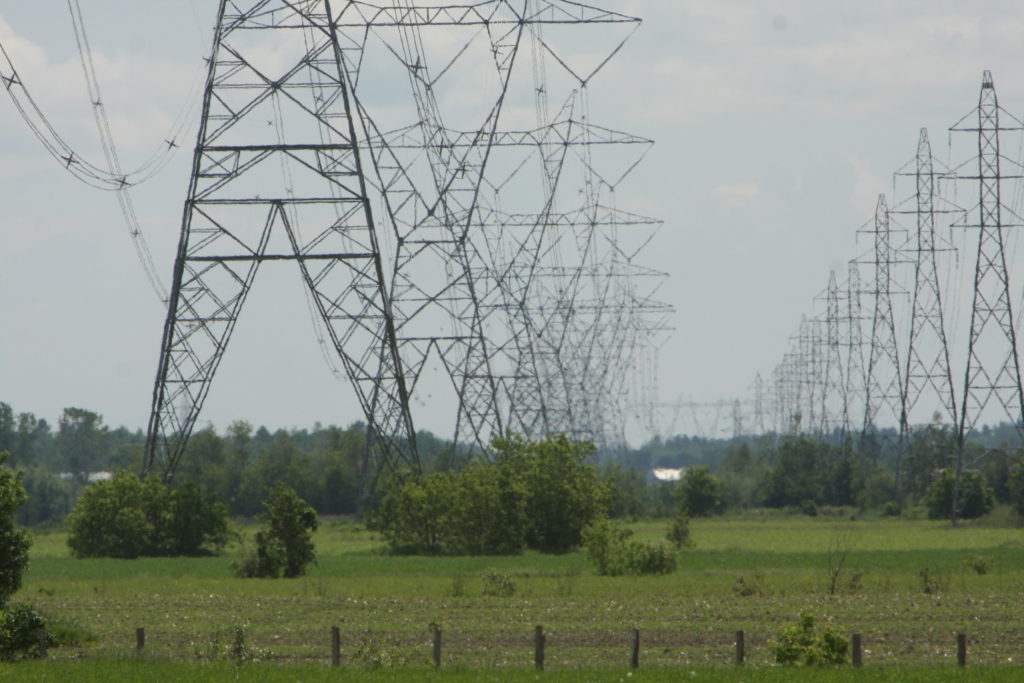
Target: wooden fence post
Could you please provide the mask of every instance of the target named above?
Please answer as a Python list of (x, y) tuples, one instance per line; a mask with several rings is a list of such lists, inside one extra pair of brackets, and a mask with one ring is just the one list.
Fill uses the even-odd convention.
[(341, 640), (340, 627), (336, 626), (331, 626), (331, 663), (332, 667), (339, 667), (341, 662), (340, 646)]
[(967, 651), (966, 634), (960, 631), (957, 635), (957, 662), (959, 667), (966, 667), (966, 655)]
[(862, 666), (862, 648), (861, 633), (854, 633), (852, 636), (852, 665), (858, 668)]
[(639, 629), (634, 628), (632, 632), (632, 643), (630, 664), (632, 669), (639, 669), (639, 664), (640, 634)]
[(534, 646), (535, 644), (535, 666), (538, 671), (542, 671), (544, 669), (545, 647), (545, 636), (543, 630), (543, 626), (539, 625), (535, 629)]
[(38, 635), (39, 649), (39, 653), (41, 658), (47, 658), (47, 633), (44, 627), (39, 629)]
[(145, 647), (145, 627), (137, 627), (135, 632), (136, 640), (136, 650), (141, 653)]
[(745, 642), (744, 637), (745, 635), (743, 630), (738, 630), (735, 635), (735, 663), (738, 667), (744, 663), (745, 653)]
[(440, 626), (435, 624), (433, 627), (433, 660), (435, 668), (441, 667), (442, 649), (442, 634)]

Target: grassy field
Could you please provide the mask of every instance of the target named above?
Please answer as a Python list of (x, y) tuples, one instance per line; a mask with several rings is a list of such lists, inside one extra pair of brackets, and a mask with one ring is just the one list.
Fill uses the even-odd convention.
[[(444, 680), (534, 680), (532, 642), (534, 625), (544, 625), (548, 644), (546, 677), (555, 680), (680, 680), (796, 680), (794, 672), (771, 668), (770, 642), (780, 627), (805, 612), (845, 633), (863, 633), (865, 669), (831, 672), (829, 680), (1024, 680), (1024, 531), (1009, 521), (967, 524), (956, 530), (942, 522), (750, 515), (692, 522), (694, 548), (681, 553), (679, 571), (663, 577), (599, 577), (581, 555), (462, 558), (389, 557), (380, 553), (380, 543), (355, 523), (328, 520), (317, 534), (319, 564), (298, 580), (239, 580), (230, 575), (231, 552), (218, 557), (133, 560), (77, 560), (68, 556), (63, 533), (37, 535), (27, 580), (16, 599), (31, 601), (47, 614), (77, 624), (97, 637), (86, 647), (52, 649), (49, 662), (0, 667), (0, 678), (13, 674), (32, 680), (233, 680), (242, 671), (246, 680), (319, 680), (329, 676), (330, 626), (342, 629), (343, 666), (362, 680), (430, 679), (431, 625), (444, 629)], [(251, 657), (274, 666), (248, 664), (239, 669), (225, 662), (240, 628)], [(515, 594), (505, 597), (487, 596), (484, 574), (490, 570), (515, 583)], [(627, 678), (630, 634), (634, 627), (641, 631), (641, 669)], [(732, 669), (734, 632), (745, 630), (748, 668)], [(961, 673), (955, 665), (957, 631), (968, 633), (969, 669)], [(834, 557), (848, 551), (834, 594), (828, 592), (829, 549)], [(665, 522), (641, 522), (632, 526), (640, 538), (664, 535)], [(146, 628), (147, 645), (144, 657), (134, 657), (135, 628)]]

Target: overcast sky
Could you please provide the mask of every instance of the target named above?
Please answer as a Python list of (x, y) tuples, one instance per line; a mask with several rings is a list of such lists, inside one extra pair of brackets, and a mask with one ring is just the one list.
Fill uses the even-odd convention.
[[(645, 23), (592, 87), (592, 121), (655, 139), (656, 147), (619, 195), (619, 206), (666, 221), (645, 263), (671, 274), (661, 298), (676, 307), (675, 333), (663, 352), (660, 377), (662, 398), (707, 401), (745, 397), (758, 371), (768, 377), (833, 268), (845, 271), (845, 262), (869, 245), (856, 243), (856, 231), (873, 213), (877, 195), (892, 188), (892, 173), (914, 156), (920, 127), (929, 127), (938, 157), (947, 155), (947, 128), (976, 105), (982, 70), (991, 68), (1003, 107), (1024, 114), (1024, 8), (1018, 0), (618, 0), (607, 8), (643, 17)], [(79, 184), (48, 157), (6, 99), (0, 102), (0, 202), (3, 206), (0, 269), (0, 400), (53, 421), (67, 405), (100, 411), (109, 425), (145, 428), (164, 315), (137, 261), (114, 196)], [(135, 167), (159, 146), (201, 74), (216, 3), (212, 0), (143, 3), (127, 0), (89, 0), (83, 4), (106, 106), (124, 166)], [(362, 417), (345, 386), (328, 373), (318, 351), (295, 273), (282, 271), (271, 278), (261, 272), (201, 419), (222, 428), (238, 417), (273, 428), (349, 422)], [(58, 129), (85, 154), (101, 158), (64, 0), (0, 0), (0, 37), (29, 87)], [(185, 150), (158, 177), (135, 191), (135, 204), (158, 265), (168, 282), (191, 159)]]

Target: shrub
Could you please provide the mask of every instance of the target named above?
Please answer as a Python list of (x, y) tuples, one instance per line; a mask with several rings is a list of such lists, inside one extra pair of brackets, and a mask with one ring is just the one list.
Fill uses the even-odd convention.
[(661, 574), (668, 574), (674, 572), (677, 566), (677, 554), (664, 543), (647, 543), (632, 541), (626, 545), (627, 554), (626, 561), (627, 573), (640, 575)]
[(264, 525), (254, 536), (255, 548), (249, 551), (243, 550), (243, 555), (235, 565), (235, 574), (245, 578), (293, 578), (303, 575), (308, 564), (315, 560), (315, 548), (311, 536), (318, 526), (316, 512), (289, 487), (280, 483), (270, 489), (263, 503), (263, 511), (258, 517)]
[(829, 627), (819, 633), (814, 630), (815, 621), (812, 615), (802, 614), (797, 625), (786, 625), (777, 634), (777, 641), (770, 647), (778, 664), (813, 666), (843, 664), (850, 645), (846, 639)]
[(666, 536), (670, 544), (678, 551), (686, 547), (692, 546), (690, 534), (690, 520), (685, 508), (680, 508), (670, 526)]
[(142, 481), (133, 473), (119, 470), (111, 480), (93, 483), (85, 488), (79, 500), (67, 518), (69, 534), (67, 543), (73, 555), (80, 558), (107, 557), (130, 559), (141, 556), (174, 556), (200, 554), (204, 547), (221, 548), (228, 541), (229, 529), (226, 507), (212, 498), (203, 496), (195, 484), (189, 483), (173, 490), (153, 477)]
[(676, 490), (677, 500), (690, 516), (697, 517), (708, 516), (722, 512), (725, 506), (725, 499), (724, 488), (720, 480), (710, 473), (708, 466), (697, 466), (686, 471)]
[(989, 573), (992, 568), (992, 558), (988, 556), (976, 555), (965, 560), (965, 566), (979, 575), (984, 575)]
[(583, 529), (607, 508), (608, 487), (597, 479), (596, 467), (586, 462), (594, 447), (588, 443), (573, 443), (563, 436), (555, 436), (534, 442), (511, 436), (493, 441), (494, 461), (472, 463), (460, 472), (434, 473), (408, 480), (394, 479), (382, 487), (380, 506), (370, 514), (370, 527), (380, 532), (394, 553), (486, 555), (520, 553), (527, 547), (545, 552), (567, 552), (581, 543)]
[(26, 494), (16, 474), (5, 465), (9, 456), (6, 452), (0, 452), (0, 549), (0, 609), (4, 606), (9, 598), (20, 588), (23, 573), (28, 563), (28, 555), (31, 539), (28, 533), (15, 527), (14, 520), (15, 514), (26, 499)]
[(241, 578), (281, 578), (286, 561), (284, 546), (278, 541), (270, 537), (265, 530), (257, 531), (251, 544), (243, 538), (238, 558), (232, 564), (235, 574)]
[(596, 468), (587, 460), (596, 450), (591, 442), (573, 442), (562, 434), (548, 437), (538, 441), (530, 441), (514, 436), (493, 439), (491, 446), (496, 463), (507, 473), (508, 481), (519, 486), (525, 497), (524, 503), (525, 537), (527, 547), (543, 552), (556, 553), (568, 552), (582, 543), (584, 529), (594, 520), (606, 513), (609, 497), (608, 486), (599, 480)]
[(498, 570), (493, 568), (489, 568), (482, 573), (481, 577), (483, 581), (483, 594), (487, 596), (502, 597), (511, 597), (516, 593), (517, 587), (510, 573)]
[(945, 577), (940, 573), (934, 571), (931, 567), (926, 565), (919, 570), (918, 574), (922, 592), (926, 594), (932, 594), (937, 593), (945, 588)]
[(37, 658), (41, 656), (40, 645), (40, 633), (45, 632), (43, 637), (48, 647), (57, 644), (52, 634), (46, 631), (45, 621), (32, 605), (20, 603), (9, 606), (4, 612), (0, 624), (0, 661), (10, 662), (28, 658)]
[(750, 580), (743, 576), (738, 577), (732, 589), (738, 595), (743, 597), (756, 596), (762, 595), (764, 590), (763, 584), (764, 580), (764, 573), (761, 571), (756, 571)]
[[(979, 472), (965, 472), (961, 476), (957, 518), (972, 519), (988, 514), (995, 507), (995, 498), (992, 490)], [(954, 476), (950, 469), (945, 469), (932, 483), (927, 490), (925, 502), (929, 518), (934, 519), (950, 518), (953, 510)]]
[(601, 518), (589, 526), (584, 533), (584, 546), (587, 557), (594, 563), (599, 574), (609, 576), (655, 574), (666, 574), (675, 571), (677, 564), (676, 555), (669, 547), (662, 543), (646, 543), (629, 539), (632, 532), (614, 524), (606, 518)]
[(598, 574), (603, 575), (617, 576), (625, 573), (625, 554), (624, 549), (631, 532), (614, 524), (606, 518), (600, 518), (590, 525), (584, 532), (584, 547), (587, 558), (595, 564)]
[(488, 463), (473, 463), (461, 472), (434, 473), (405, 481), (396, 479), (383, 487), (380, 507), (371, 515), (371, 524), (387, 539), (391, 552), (403, 554), (455, 554), (478, 555), (519, 554), (526, 544), (525, 494), (510, 470)]

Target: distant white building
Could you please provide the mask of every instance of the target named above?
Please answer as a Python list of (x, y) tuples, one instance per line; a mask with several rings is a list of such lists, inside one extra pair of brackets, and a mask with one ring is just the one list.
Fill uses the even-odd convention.
[(666, 482), (679, 481), (684, 473), (686, 468), (653, 468), (651, 471), (651, 475), (654, 480)]
[[(87, 483), (92, 483), (100, 481), (107, 481), (113, 479), (113, 473), (108, 471), (99, 471), (95, 472), (90, 472), (86, 474)], [(68, 480), (75, 478), (76, 474), (69, 472), (62, 472), (58, 474), (61, 479)]]

